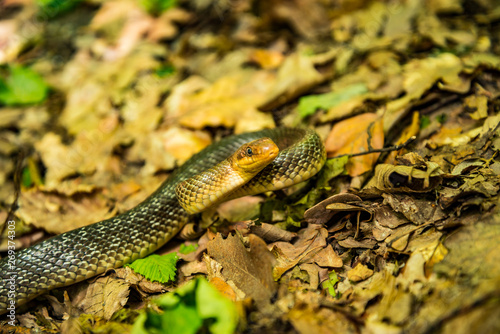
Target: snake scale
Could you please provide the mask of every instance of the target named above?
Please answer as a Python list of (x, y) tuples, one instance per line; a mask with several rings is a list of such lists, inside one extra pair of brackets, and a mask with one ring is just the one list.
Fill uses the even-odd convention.
[[(186, 223), (192, 215), (182, 208), (177, 199), (175, 189), (178, 184), (224, 161), (244, 144), (262, 137), (268, 137), (279, 147), (279, 153), (274, 160), (243, 186), (233, 191), (230, 198), (235, 198), (284, 188), (308, 179), (320, 170), (326, 159), (324, 146), (317, 134), (313, 130), (294, 128), (276, 128), (226, 137), (195, 155), (173, 173), (157, 190), (141, 203), (132, 209), (114, 217), (55, 236), (31, 247), (16, 252), (14, 272), (9, 266), (6, 258), (0, 259), (0, 313), (4, 313), (14, 305), (20, 305), (52, 289), (67, 286), (102, 273), (111, 268), (116, 268), (152, 253), (170, 240)], [(15, 280), (11, 279), (15, 273)]]

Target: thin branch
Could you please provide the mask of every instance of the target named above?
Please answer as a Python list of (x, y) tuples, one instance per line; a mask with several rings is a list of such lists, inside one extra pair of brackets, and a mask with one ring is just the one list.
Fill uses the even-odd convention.
[(396, 151), (400, 150), (404, 148), (416, 140), (416, 136), (411, 136), (405, 143), (393, 146), (386, 147), (381, 149), (374, 149), (363, 152), (351, 154), (344, 154), (333, 157), (333, 158), (337, 158), (346, 156), (351, 157), (360, 156), (375, 153), (379, 153)]

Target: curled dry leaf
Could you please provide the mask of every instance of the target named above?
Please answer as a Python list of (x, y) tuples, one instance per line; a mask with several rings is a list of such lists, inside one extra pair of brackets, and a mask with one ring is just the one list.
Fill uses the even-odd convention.
[(315, 205), (309, 209), (304, 212), (304, 218), (308, 223), (313, 224), (319, 224), (324, 225), (335, 215), (336, 211), (331, 210), (327, 209), (327, 206), (336, 203), (341, 203), (361, 201), (361, 198), (355, 195), (347, 193), (342, 194), (337, 194), (330, 197)]
[(426, 170), (417, 169), (413, 166), (396, 166), (384, 164), (380, 164), (376, 166), (374, 175), (367, 184), (363, 190), (362, 193), (374, 193), (376, 194), (394, 192), (422, 193), (431, 191), (440, 185), (442, 181), (443, 172), (440, 168), (438, 164), (429, 161)]

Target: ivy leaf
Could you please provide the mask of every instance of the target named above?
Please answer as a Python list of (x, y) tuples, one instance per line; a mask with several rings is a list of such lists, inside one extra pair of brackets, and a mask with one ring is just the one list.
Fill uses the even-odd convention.
[(27, 68), (19, 66), (13, 66), (9, 68), (9, 75), (5, 78), (0, 78), (0, 103), (7, 105), (19, 105), (32, 104), (42, 102), (46, 98), (48, 91), (48, 87), (41, 77), (35, 72)]
[(141, 274), (151, 281), (157, 281), (161, 283), (166, 283), (175, 279), (176, 275), (176, 264), (179, 258), (175, 253), (170, 253), (163, 256), (160, 256), (156, 254), (153, 254), (143, 259), (138, 259), (130, 264), (126, 265), (139, 274)]

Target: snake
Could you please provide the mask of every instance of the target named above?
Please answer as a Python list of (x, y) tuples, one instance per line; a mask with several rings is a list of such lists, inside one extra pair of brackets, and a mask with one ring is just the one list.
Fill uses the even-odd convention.
[[(68, 286), (103, 273), (110, 269), (117, 268), (153, 253), (175, 236), (187, 222), (193, 219), (193, 215), (205, 208), (233, 198), (282, 189), (309, 179), (321, 169), (326, 160), (325, 146), (313, 129), (279, 127), (225, 137), (195, 154), (167, 178), (156, 191), (135, 207), (114, 217), (69, 231), (45, 240), (30, 247), (15, 252), (13, 263), (7, 256), (0, 260), (0, 314), (13, 311), (12, 309), (54, 289)], [(231, 173), (241, 168), (235, 161), (254, 159), (261, 147), (262, 137), (270, 148), (262, 149), (269, 156), (264, 164), (249, 168), (251, 177), (242, 178)], [(239, 180), (236, 186), (231, 185), (235, 178)], [(207, 201), (200, 205), (196, 200)], [(233, 181), (220, 181), (226, 178)], [(197, 184), (203, 186), (198, 189)]]

